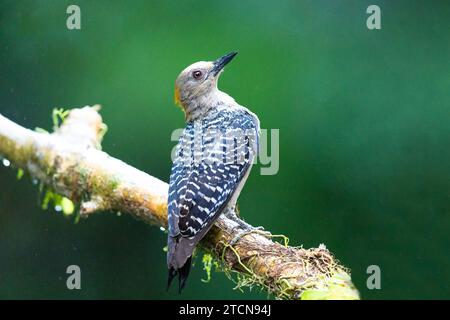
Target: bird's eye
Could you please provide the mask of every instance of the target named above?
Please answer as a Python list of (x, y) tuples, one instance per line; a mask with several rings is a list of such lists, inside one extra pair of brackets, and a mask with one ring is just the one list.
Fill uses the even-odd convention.
[(193, 71), (192, 75), (194, 78), (194, 79), (198, 80), (202, 78), (203, 74), (200, 70), (195, 70), (197, 71)]

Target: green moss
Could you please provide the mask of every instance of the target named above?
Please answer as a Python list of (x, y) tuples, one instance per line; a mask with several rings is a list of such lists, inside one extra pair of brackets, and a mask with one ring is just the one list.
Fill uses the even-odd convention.
[(101, 143), (104, 137), (108, 130), (108, 126), (106, 124), (102, 123), (101, 126), (98, 139), (97, 145), (97, 149), (102, 150), (102, 147)]
[(91, 188), (90, 193), (95, 194), (109, 194), (115, 191), (115, 189), (119, 186), (120, 182), (120, 179), (114, 176), (109, 176), (105, 177), (100, 177), (96, 182), (96, 183), (91, 186)]
[(24, 173), (24, 172), (23, 170), (19, 168), (17, 172), (17, 180), (19, 180), (23, 177)]
[[(220, 269), (231, 281), (235, 283), (234, 289), (243, 292), (243, 288), (247, 287), (251, 290), (255, 286), (260, 286), (258, 287), (269, 289), (266, 285), (263, 277), (260, 276), (255, 273), (248, 267), (244, 264), (242, 262), (239, 254), (235, 248), (229, 244), (222, 241), (224, 247), (222, 253), (221, 258)], [(225, 254), (227, 249), (231, 250), (235, 255), (240, 268), (243, 272), (239, 272), (233, 269), (226, 263), (225, 258)], [(271, 291), (269, 290), (269, 294)]]
[(118, 186), (120, 182), (120, 180), (116, 177), (113, 176), (108, 182), (108, 185), (106, 187), (108, 191), (114, 191)]
[(74, 221), (74, 224), (76, 224), (80, 221), (81, 215), (80, 214), (76, 214)]
[[(313, 276), (306, 282), (299, 286), (295, 285), (288, 279), (284, 278), (280, 279), (274, 283), (270, 283), (266, 277), (254, 273), (250, 266), (251, 260), (246, 264), (242, 263), (241, 258), (234, 247), (226, 243), (222, 242), (223, 248), (220, 270), (232, 281), (236, 284), (235, 289), (239, 290), (244, 293), (243, 288), (247, 287), (251, 290), (255, 286), (268, 291), (268, 298), (272, 295), (277, 299), (325, 300), (336, 300), (359, 299), (359, 294), (352, 282), (348, 271), (343, 268), (334, 261), (329, 266), (331, 270), (330, 274), (319, 274), (315, 277)], [(236, 257), (237, 262), (241, 271), (236, 271), (224, 261), (226, 249), (231, 250)], [(288, 239), (280, 235), (287, 246)]]
[(52, 112), (52, 119), (53, 127), (53, 131), (56, 131), (59, 127), (65, 120), (68, 115), (69, 115), (70, 111), (71, 110), (65, 110), (62, 108), (56, 109), (58, 108), (54, 108)]
[(46, 130), (42, 128), (38, 127), (36, 127), (35, 130), (35, 132), (48, 134), (49, 132)]
[(202, 282), (208, 283), (211, 279), (211, 272), (213, 264), (213, 258), (211, 254), (209, 253), (205, 253), (202, 258), (203, 268), (203, 270), (205, 270), (207, 278), (205, 279), (201, 279)]
[(74, 203), (69, 199), (65, 197), (62, 197), (60, 203), (60, 205), (62, 209), (63, 214), (67, 216), (73, 214), (75, 209)]
[(289, 238), (287, 236), (280, 234), (274, 235), (268, 232), (264, 232), (263, 235), (269, 238), (273, 239), (277, 239), (277, 238), (282, 240), (285, 247), (287, 247), (289, 243)]
[(343, 270), (337, 270), (336, 273), (329, 277), (318, 278), (316, 283), (312, 284), (312, 286), (301, 293), (300, 298), (302, 300), (356, 300), (360, 298), (357, 289), (352, 285), (351, 278), (347, 272)]
[[(48, 208), (49, 203), (51, 202), (54, 196), (53, 192), (52, 192), (48, 190), (45, 193), (44, 197), (41, 204), (41, 208), (44, 210), (47, 210)], [(40, 189), (42, 189), (41, 186)]]
[(61, 211), (65, 216), (69, 216), (73, 214), (75, 211), (75, 206), (73, 202), (69, 199), (68, 198), (55, 193), (54, 192), (50, 190), (46, 190), (41, 206), (43, 210), (47, 210), (51, 203), (54, 207), (56, 211)]
[(86, 190), (88, 183), (88, 181), (89, 171), (82, 167), (78, 169), (77, 172), (79, 178), (78, 179), (79, 190)]

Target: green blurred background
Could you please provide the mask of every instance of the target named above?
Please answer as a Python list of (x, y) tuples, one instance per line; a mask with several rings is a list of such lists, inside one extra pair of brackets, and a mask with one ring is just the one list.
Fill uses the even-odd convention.
[[(66, 27), (66, 7), (74, 1), (1, 1), (0, 6), (0, 113), (28, 128), (51, 128), (51, 110), (56, 107), (70, 108), (98, 103), (103, 106), (102, 115), (109, 128), (102, 147), (108, 153), (165, 181), (170, 173), (171, 131), (184, 125), (182, 112), (173, 105), (173, 84), (178, 73), (193, 61), (214, 59), (233, 50), (240, 52), (222, 77), (219, 87), (260, 116), (262, 128), (280, 128), (280, 169), (277, 175), (263, 176), (254, 169), (240, 198), (241, 212), (249, 222), (289, 236), (292, 245), (317, 246), (323, 242), (352, 272), (353, 279), (365, 299), (450, 298), (449, 216), (450, 202), (450, 2), (443, 1), (80, 1), (83, 29), (69, 32)], [(198, 257), (186, 289), (181, 297), (173, 290), (166, 294), (165, 234), (126, 215), (100, 214), (76, 224), (53, 210), (43, 211), (38, 204), (38, 189), (28, 178), (18, 181), (14, 170), (1, 166), (0, 174), (0, 298), (50, 298), (229, 299), (267, 298), (260, 290), (242, 293), (233, 289), (233, 285), (222, 273), (213, 273), (211, 283), (200, 282), (205, 275)], [(65, 269), (70, 264), (80, 265), (82, 272), (82, 290), (67, 291)], [(366, 28), (366, 7), (377, 3), (382, 9), (382, 29), (371, 31)], [(379, 265), (382, 273), (381, 290), (368, 290), (366, 268), (373, 264)]]

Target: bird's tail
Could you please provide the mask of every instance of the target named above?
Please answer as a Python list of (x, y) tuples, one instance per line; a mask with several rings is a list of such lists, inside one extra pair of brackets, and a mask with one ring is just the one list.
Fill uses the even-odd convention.
[(179, 237), (171, 237), (169, 234), (168, 239), (168, 250), (167, 257), (168, 271), (168, 275), (167, 290), (168, 290), (174, 278), (178, 275), (179, 285), (179, 290), (180, 294), (185, 285), (190, 271), (191, 265), (191, 258), (194, 246), (191, 242), (193, 240)]
[(191, 257), (189, 257), (186, 262), (181, 268), (177, 269), (173, 268), (174, 267), (169, 268), (168, 277), (167, 290), (169, 290), (171, 284), (174, 278), (178, 275), (179, 285), (179, 293), (181, 293), (182, 289), (185, 287), (186, 281), (189, 275), (191, 264)]
[(173, 280), (177, 275), (178, 273), (176, 269), (172, 267), (170, 267), (168, 271), (168, 279), (167, 286), (166, 290), (168, 291), (170, 288), (171, 284)]

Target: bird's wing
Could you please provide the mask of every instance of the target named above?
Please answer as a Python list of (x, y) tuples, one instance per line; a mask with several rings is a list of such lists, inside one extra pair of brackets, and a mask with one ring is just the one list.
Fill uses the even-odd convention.
[[(240, 182), (250, 168), (257, 149), (256, 143), (258, 133), (255, 125), (250, 118), (242, 116), (229, 123), (223, 122), (222, 126), (227, 128), (226, 135), (222, 130), (218, 138), (215, 134), (213, 141), (206, 142), (209, 153), (218, 158), (222, 157), (223, 161), (212, 161), (210, 157), (202, 157), (200, 162), (190, 165), (174, 164), (169, 189), (169, 233), (173, 236), (179, 235), (184, 238), (200, 240), (226, 205), (238, 187)], [(242, 128), (251, 130), (243, 131)]]
[(182, 237), (194, 238), (200, 231), (209, 229), (209, 225), (217, 214), (221, 212), (233, 194), (250, 165), (242, 163), (243, 164), (229, 165), (223, 164), (198, 166), (192, 170), (188, 180), (185, 194), (182, 195), (179, 204), (179, 219), (178, 226)]

